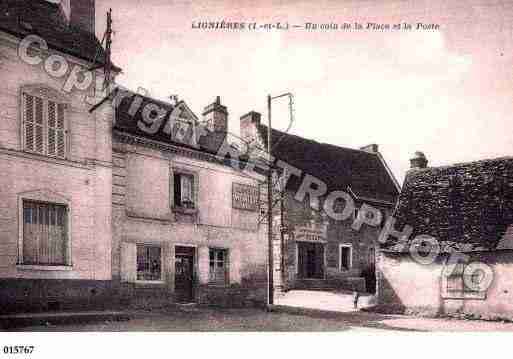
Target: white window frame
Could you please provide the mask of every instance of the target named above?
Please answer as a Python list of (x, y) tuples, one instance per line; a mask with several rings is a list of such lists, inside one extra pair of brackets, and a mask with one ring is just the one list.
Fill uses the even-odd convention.
[[(19, 231), (18, 240), (18, 249), (17, 268), (23, 270), (27, 269), (40, 270), (71, 270), (73, 266), (72, 255), (72, 243), (73, 243), (71, 234), (72, 232), (72, 211), (71, 200), (55, 192), (45, 189), (40, 190), (18, 193), (18, 227)], [(23, 263), (23, 252), (24, 230), (24, 211), (23, 202), (26, 201), (30, 201), (41, 202), (58, 205), (66, 206), (67, 210), (67, 239), (68, 241), (65, 265), (28, 265)]]
[[(135, 282), (141, 284), (162, 284), (165, 282), (164, 279), (164, 247), (159, 243), (151, 243), (139, 242), (135, 244)], [(160, 279), (156, 280), (138, 280), (138, 267), (137, 248), (138, 246), (152, 247), (156, 247), (160, 248)]]
[[(21, 148), (23, 151), (49, 157), (60, 159), (68, 159), (70, 151), (70, 137), (69, 114), (69, 105), (70, 101), (69, 97), (62, 94), (60, 92), (45, 85), (27, 85), (20, 88), (19, 95), (20, 120), (21, 126), (20, 130), (21, 142)], [(25, 101), (24, 94), (43, 99), (43, 152), (27, 149), (26, 136)], [(51, 101), (64, 106), (64, 156), (60, 156), (57, 154), (48, 154), (48, 102)]]
[[(346, 272), (352, 269), (353, 267), (353, 248), (352, 244), (345, 243), (343, 244), (339, 244), (339, 251), (338, 255), (339, 263), (339, 271), (342, 272)], [(349, 267), (346, 269), (342, 267), (342, 248), (349, 248), (349, 254), (350, 252), (349, 259)]]

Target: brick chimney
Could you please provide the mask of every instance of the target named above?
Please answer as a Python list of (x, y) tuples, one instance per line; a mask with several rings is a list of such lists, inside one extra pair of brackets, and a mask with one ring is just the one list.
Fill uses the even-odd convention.
[(370, 144), (368, 145), (360, 148), (360, 150), (361, 150), (372, 153), (376, 153), (379, 152), (379, 148), (377, 144)]
[(417, 151), (416, 151), (413, 156), (410, 160), (410, 168), (413, 169), (422, 169), (427, 168), (428, 161), (426, 157), (423, 152)]
[(70, 25), (81, 29), (89, 33), (94, 34), (95, 32), (95, 0), (55, 0), (52, 2), (59, 2), (61, 9)]
[(257, 139), (258, 133), (257, 129), (260, 124), (261, 118), (261, 114), (254, 111), (252, 111), (240, 117), (240, 133), (241, 137), (246, 143), (250, 143)]
[(222, 105), (221, 101), (219, 96), (217, 96), (215, 102), (205, 107), (203, 114), (204, 122), (208, 130), (215, 132), (228, 132), (228, 112), (226, 106)]

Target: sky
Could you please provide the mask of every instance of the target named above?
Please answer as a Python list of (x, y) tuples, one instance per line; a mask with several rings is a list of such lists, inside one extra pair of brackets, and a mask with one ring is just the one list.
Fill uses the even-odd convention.
[[(294, 120), (290, 132), (300, 136), (344, 147), (357, 148), (376, 142), (399, 183), (403, 181), (414, 151), (425, 152), (431, 166), (436, 166), (513, 155), (512, 118), (513, 109), (513, 1), (504, 0), (354, 1), (250, 1), (96, 0), (96, 29), (100, 39), (105, 28), (106, 11), (112, 7), (115, 34), (113, 40), (113, 61), (124, 70), (116, 82), (135, 90), (143, 86), (154, 98), (165, 99), (174, 94), (186, 102), (197, 115), (218, 96), (229, 111), (229, 131), (239, 134), (239, 117), (252, 110), (263, 113), (262, 122), (267, 121), (266, 96), (291, 92), (295, 95)], [(199, 21), (223, 21), (233, 22), (284, 23), (303, 25), (307, 23), (347, 23), (413, 24), (413, 30), (387, 31), (362, 30), (358, 31), (298, 29), (245, 31), (193, 29), (192, 24)], [(289, 124), (287, 100), (277, 100), (273, 105), (273, 127), (284, 130)], [(439, 30), (415, 30), (417, 22), (439, 24)]]

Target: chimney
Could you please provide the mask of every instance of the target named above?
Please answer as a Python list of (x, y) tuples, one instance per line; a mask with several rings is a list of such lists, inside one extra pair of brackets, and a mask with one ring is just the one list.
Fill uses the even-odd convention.
[(257, 129), (260, 124), (261, 118), (261, 114), (254, 111), (252, 111), (240, 117), (240, 133), (241, 137), (246, 143), (250, 143), (257, 139), (258, 134)]
[(66, 19), (71, 26), (78, 28), (82, 30), (91, 34), (95, 34), (95, 0), (60, 0), (59, 2), (62, 11), (66, 17)]
[(428, 161), (426, 157), (423, 152), (417, 151), (414, 154), (413, 158), (410, 159), (410, 168), (413, 169), (423, 169), (427, 167)]
[(215, 102), (205, 107), (203, 114), (204, 121), (208, 130), (215, 132), (227, 132), (228, 128), (228, 112), (226, 106), (221, 105), (221, 101), (218, 95)]
[(360, 150), (361, 150), (372, 153), (376, 153), (379, 152), (379, 149), (377, 144), (370, 144), (368, 145), (360, 148)]

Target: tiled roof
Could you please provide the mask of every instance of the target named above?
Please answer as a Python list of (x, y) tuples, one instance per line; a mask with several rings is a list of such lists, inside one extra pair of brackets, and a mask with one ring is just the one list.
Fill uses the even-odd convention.
[[(302, 170), (304, 174), (309, 174), (323, 181), (328, 187), (329, 191), (341, 190), (346, 191), (349, 187), (354, 194), (363, 199), (370, 199), (387, 202), (393, 204), (399, 194), (398, 187), (386, 167), (379, 154), (321, 143), (272, 129), (272, 155), (276, 158), (286, 162)], [(267, 145), (267, 126), (261, 124), (258, 129), (266, 147)], [(301, 182), (293, 176), (289, 183), (290, 189), (297, 189)]]
[(58, 5), (42, 0), (0, 0), (0, 30), (20, 38), (33, 34), (40, 36), (46, 41), (49, 47), (84, 60), (92, 62), (96, 59), (96, 64), (104, 64), (105, 60), (105, 53), (101, 45), (95, 35), (76, 27), (67, 24), (65, 18)]
[[(421, 234), (432, 236), (438, 240), (444, 252), (458, 251), (488, 250), (513, 248), (513, 184), (513, 158), (508, 157), (467, 163), (444, 167), (412, 170), (407, 174), (394, 216), (397, 220), (395, 228), (400, 229), (407, 224), (413, 227), (414, 232), (410, 239)], [(384, 248), (393, 251), (408, 250), (392, 241), (384, 244)]]

